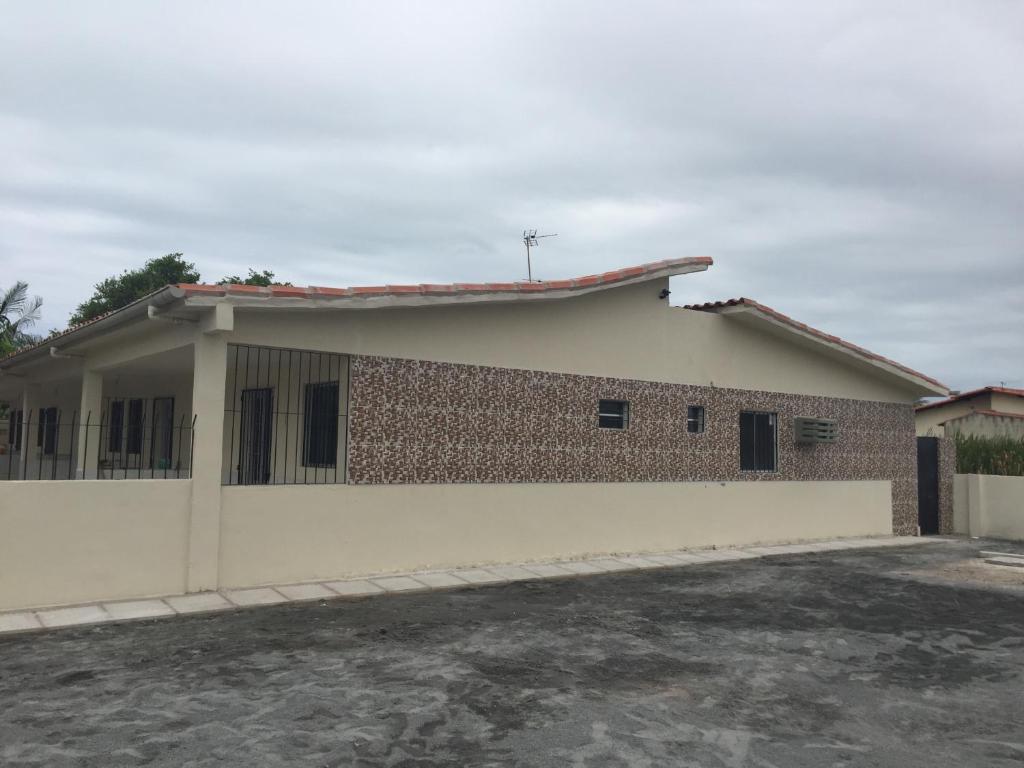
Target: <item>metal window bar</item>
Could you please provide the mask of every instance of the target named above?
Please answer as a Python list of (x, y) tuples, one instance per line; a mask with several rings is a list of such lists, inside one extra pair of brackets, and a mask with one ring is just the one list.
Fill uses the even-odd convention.
[(226, 391), (224, 432), (227, 452), (222, 483), (230, 485), (326, 484), (347, 482), (348, 394), (349, 358), (344, 354), (252, 345), (230, 344), (228, 348), (228, 379)]
[[(106, 410), (100, 414), (71, 412), (70, 416), (58, 409), (50, 407), (31, 410), (15, 418), (22, 435), (35, 435), (37, 439), (9, 440), (5, 466), (0, 473), (0, 480), (70, 480), (83, 478), (94, 479), (130, 479), (134, 478), (175, 479), (191, 478), (196, 419), (183, 414), (176, 422), (156, 425), (156, 440), (169, 447), (169, 459), (160, 466), (149, 467), (150, 457), (147, 453), (132, 457), (134, 461), (123, 461), (122, 446), (111, 446), (109, 414)], [(154, 427), (143, 421), (136, 425), (144, 450), (153, 440)], [(78, 470), (80, 456), (93, 457), (80, 474)]]

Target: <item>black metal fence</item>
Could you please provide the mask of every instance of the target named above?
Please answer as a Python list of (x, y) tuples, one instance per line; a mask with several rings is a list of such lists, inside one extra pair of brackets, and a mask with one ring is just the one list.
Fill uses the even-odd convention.
[[(159, 412), (135, 407), (121, 408), (113, 407), (96, 416), (89, 412), (82, 419), (76, 411), (67, 416), (56, 408), (44, 408), (25, 412), (18, 410), (10, 412), (5, 460), (0, 466), (0, 479), (66, 480), (71, 479), (174, 479), (190, 477), (195, 434), (195, 417), (183, 415), (175, 419)], [(78, 472), (79, 456), (86, 457), (81, 473)]]
[(228, 451), (223, 482), (229, 485), (345, 483), (346, 479), (347, 401), (349, 370), (348, 357), (340, 354), (244, 345), (228, 345), (228, 382), (225, 415), (225, 441)]

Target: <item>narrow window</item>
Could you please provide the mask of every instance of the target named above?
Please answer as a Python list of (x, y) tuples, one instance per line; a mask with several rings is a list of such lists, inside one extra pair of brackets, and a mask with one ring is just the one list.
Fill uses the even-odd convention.
[(144, 401), (141, 399), (133, 399), (128, 401), (128, 420), (127, 431), (126, 454), (137, 455), (142, 454), (144, 422)]
[(775, 472), (777, 463), (777, 414), (773, 413), (743, 411), (740, 415), (740, 469), (745, 471)]
[(57, 407), (40, 408), (39, 415), (40, 419), (37, 428), (37, 447), (42, 449), (42, 455), (53, 455), (56, 449), (57, 433), (58, 428), (57, 419)]
[(702, 406), (688, 406), (687, 411), (687, 431), (690, 433), (703, 433), (705, 430), (705, 408)]
[(150, 441), (150, 469), (167, 469), (171, 467), (171, 461), (173, 446), (173, 431), (174, 397), (159, 397), (153, 399)]
[(13, 446), (13, 451), (20, 451), (22, 442), (23, 414), (23, 410), (12, 410), (9, 415), (9, 426), (8, 443)]
[(599, 415), (598, 426), (602, 428), (622, 430), (626, 429), (628, 424), (629, 406), (628, 401), (616, 400), (599, 400)]
[(303, 465), (309, 467), (331, 468), (336, 466), (337, 454), (339, 407), (339, 381), (306, 384), (304, 392), (304, 420)]
[(108, 453), (121, 454), (124, 429), (124, 400), (111, 401), (110, 410), (110, 417), (108, 433), (108, 444), (107, 449)]

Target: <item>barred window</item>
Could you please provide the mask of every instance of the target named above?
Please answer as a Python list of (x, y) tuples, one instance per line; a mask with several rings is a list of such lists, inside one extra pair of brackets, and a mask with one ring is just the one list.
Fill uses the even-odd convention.
[(128, 403), (128, 423), (126, 447), (126, 453), (137, 455), (142, 454), (144, 425), (144, 400), (140, 399), (131, 399)]
[(305, 384), (304, 396), (304, 420), (303, 465), (309, 467), (335, 467), (337, 460), (337, 452), (340, 386), (338, 381)]

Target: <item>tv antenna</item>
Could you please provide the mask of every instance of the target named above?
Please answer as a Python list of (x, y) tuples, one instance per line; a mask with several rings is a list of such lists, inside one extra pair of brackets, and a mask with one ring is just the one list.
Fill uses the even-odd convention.
[(532, 269), (530, 249), (539, 245), (538, 240), (542, 238), (553, 237), (558, 236), (557, 233), (551, 234), (537, 235), (537, 229), (523, 230), (523, 241), (526, 247), (528, 267), (528, 282), (533, 282), (532, 277)]

